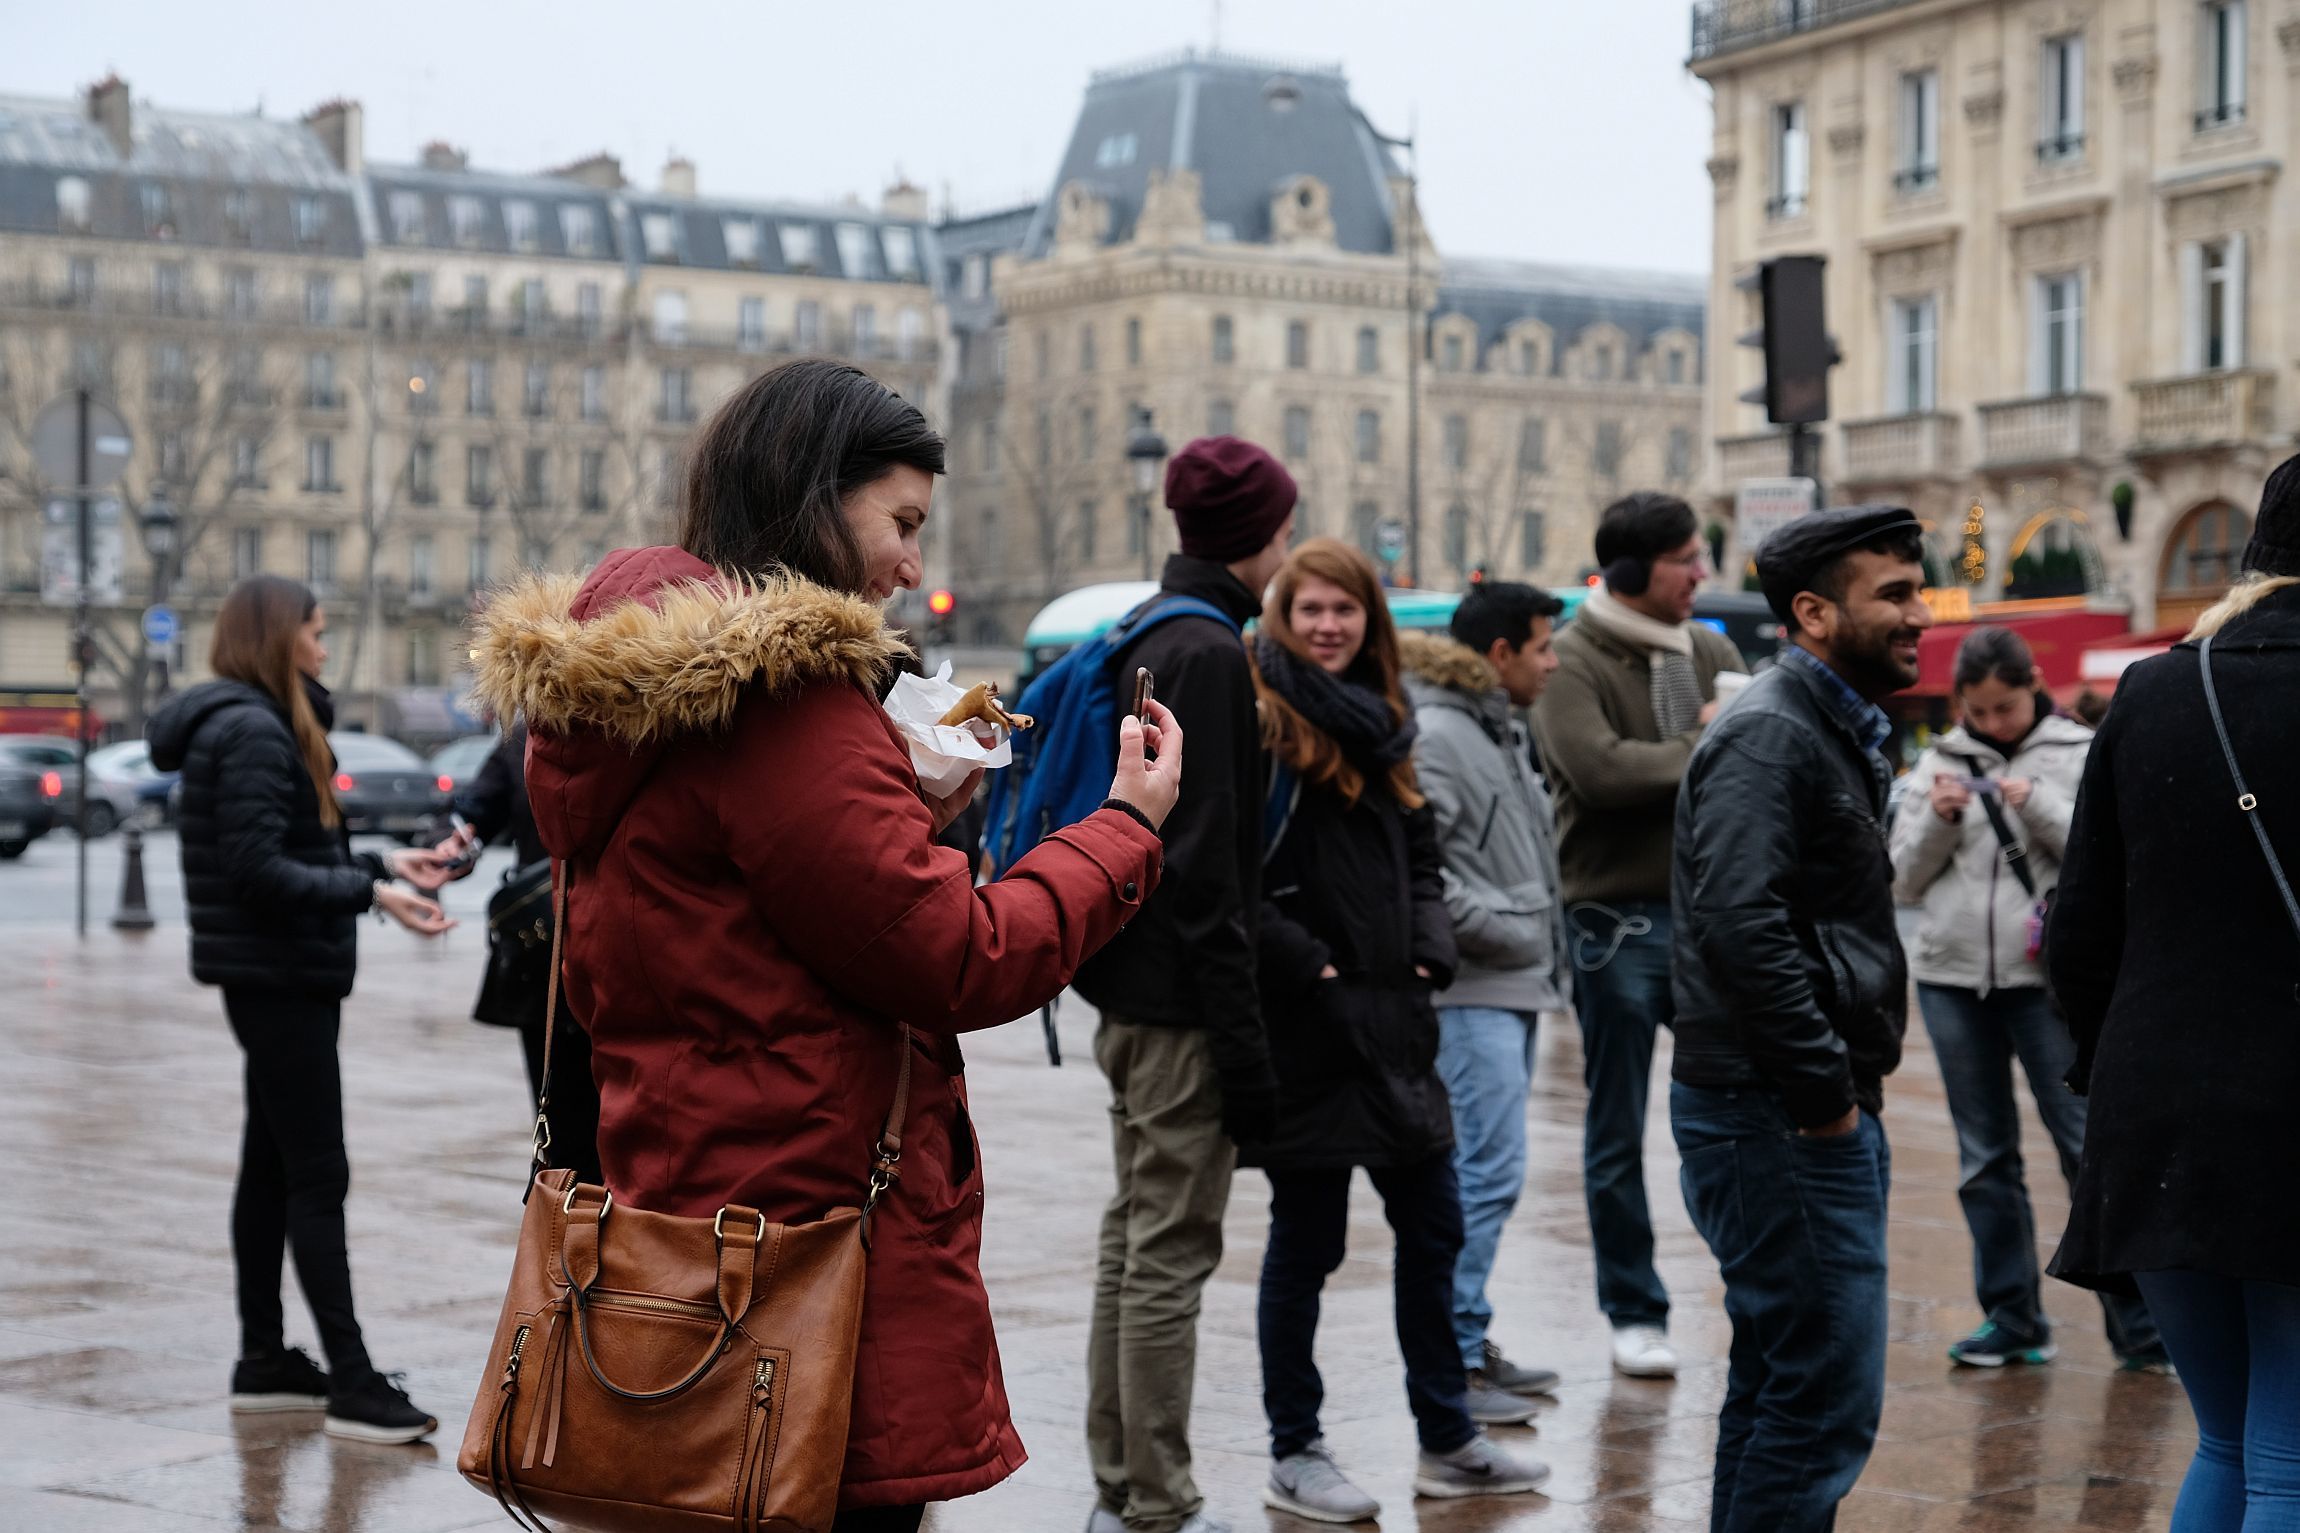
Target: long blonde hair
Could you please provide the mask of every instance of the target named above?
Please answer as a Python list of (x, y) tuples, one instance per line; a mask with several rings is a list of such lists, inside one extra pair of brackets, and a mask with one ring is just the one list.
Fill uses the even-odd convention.
[[(1352, 669), (1382, 695), (1395, 722), (1402, 724), (1411, 714), (1400, 683), (1401, 665), (1397, 633), (1376, 572), (1364, 553), (1333, 538), (1313, 538), (1291, 552), (1271, 586), (1260, 621), (1260, 631), (1310, 665), (1316, 663), (1290, 625), (1290, 610), (1295, 595), (1306, 576), (1326, 580), (1356, 599), (1367, 613), (1367, 633)], [(1266, 683), (1257, 665), (1254, 675), (1265, 747), (1312, 785), (1331, 784), (1347, 805), (1354, 807), (1366, 787), (1364, 775), (1346, 758), (1339, 744), (1305, 717)], [(1420, 808), (1423, 802), (1410, 756), (1389, 769), (1386, 780), (1393, 795), (1405, 810)]]
[(295, 657), (298, 632), (317, 608), (317, 597), (304, 585), (281, 576), (267, 574), (248, 577), (233, 587), (222, 603), (214, 628), (210, 664), (215, 674), (265, 691), (287, 711), (302, 761), (315, 789), (321, 823), (331, 828), (341, 824), (341, 812), (333, 790), (334, 755), (306, 691)]
[(2226, 596), (2199, 616), (2186, 639), (2193, 641), (2216, 634), (2230, 622), (2275, 592), (2300, 586), (2300, 576), (2272, 576), (2258, 571), (2241, 576)]

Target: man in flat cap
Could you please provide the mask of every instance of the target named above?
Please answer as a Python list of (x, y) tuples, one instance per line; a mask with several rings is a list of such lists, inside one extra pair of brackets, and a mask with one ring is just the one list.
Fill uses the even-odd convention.
[(1919, 635), (1934, 621), (1922, 600), (1921, 527), (1905, 508), (1865, 507), (1814, 512), (1775, 533), (1757, 553), (1758, 576), (1788, 639), (1781, 659), (1717, 719), (1692, 755), (1677, 805), (1672, 880), (1677, 1033), (1670, 1109), (1688, 1212), (1721, 1265), (1734, 1340), (1714, 1471), (1712, 1533), (1807, 1533), (1828, 1528), (1871, 1451), (1881, 1409), (1885, 1373), (1888, 1146), (1880, 1121), (1882, 1078), (1897, 1066), (1906, 1019), (1907, 971), (1894, 920), (1883, 818), (1891, 771), (1880, 752), (1892, 728), (1878, 701), (1917, 680)]

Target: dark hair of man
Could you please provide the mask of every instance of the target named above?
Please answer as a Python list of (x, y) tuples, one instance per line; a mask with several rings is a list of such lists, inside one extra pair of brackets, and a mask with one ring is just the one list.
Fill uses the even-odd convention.
[(2032, 651), (2026, 640), (2007, 626), (1984, 626), (1969, 632), (1960, 643), (1954, 666), (1953, 688), (1957, 693), (1992, 678), (2015, 690), (2033, 690), (2037, 679)]
[(1922, 565), (1924, 551), (1922, 530), (1913, 526), (1904, 526), (1857, 545), (1836, 556), (1805, 579), (1801, 587), (1821, 595), (1834, 605), (1841, 607), (1845, 604), (1852, 554), (1861, 552), (1883, 555), (1908, 563)]
[(1653, 562), (1678, 549), (1695, 536), (1698, 521), (1691, 507), (1681, 498), (1661, 492), (1643, 491), (1633, 493), (1608, 506), (1601, 516), (1595, 539), (1595, 557), (1609, 584), (1624, 594), (1636, 594), (1644, 588), (1642, 580), (1616, 581), (1614, 568), (1634, 560), (1648, 576)]
[(1555, 619), (1563, 610), (1563, 603), (1547, 591), (1524, 583), (1485, 581), (1469, 588), (1449, 621), (1452, 638), (1482, 656), (1488, 654), (1495, 639), (1506, 641), (1513, 650), (1523, 647), (1532, 637), (1533, 622), (1541, 618)]
[(845, 499), (900, 465), (938, 476), (945, 471), (945, 445), (918, 409), (856, 367), (805, 357), (771, 368), (735, 392), (700, 430), (693, 447), (679, 545), (696, 557), (724, 571), (758, 576), (779, 569), (837, 591), (858, 592), (867, 579), (863, 556), (843, 513)]

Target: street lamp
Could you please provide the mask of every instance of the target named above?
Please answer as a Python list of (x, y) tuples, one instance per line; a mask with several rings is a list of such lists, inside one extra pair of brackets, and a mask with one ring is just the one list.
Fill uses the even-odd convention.
[(1169, 453), (1165, 439), (1154, 429), (1152, 412), (1147, 406), (1135, 406), (1125, 450), (1132, 469), (1144, 580), (1152, 580), (1152, 502), (1161, 480), (1163, 464)]
[[(167, 604), (181, 520), (168, 496), (165, 485), (154, 487), (139, 518), (141, 538), (152, 563), (151, 605), (159, 608)], [(166, 697), (169, 683), (169, 645), (160, 647), (155, 699)]]

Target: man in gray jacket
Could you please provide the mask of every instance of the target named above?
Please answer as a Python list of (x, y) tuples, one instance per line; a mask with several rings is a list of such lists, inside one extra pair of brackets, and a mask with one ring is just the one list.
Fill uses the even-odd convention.
[(1440, 1025), (1439, 1068), (1450, 1096), (1465, 1237), (1454, 1280), (1453, 1324), (1468, 1376), (1470, 1414), (1481, 1422), (1524, 1422), (1533, 1412), (1523, 1396), (1552, 1392), (1558, 1374), (1510, 1362), (1487, 1335), (1493, 1311), (1485, 1293), (1502, 1228), (1518, 1200), (1527, 1161), (1526, 1113), (1539, 1012), (1564, 1009), (1570, 993), (1556, 831), (1548, 793), (1533, 769), (1529, 735), (1510, 710), (1531, 707), (1558, 666), (1551, 629), (1563, 605), (1546, 592), (1523, 584), (1486, 582), (1471, 587), (1451, 620), (1452, 640), (1423, 635), (1402, 636), (1405, 684), (1416, 711), (1415, 770), (1437, 820), (1444, 861), (1444, 891), (1461, 958), (1452, 986), (1435, 997)]

